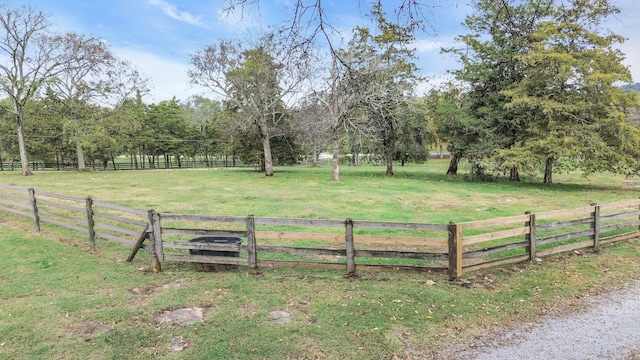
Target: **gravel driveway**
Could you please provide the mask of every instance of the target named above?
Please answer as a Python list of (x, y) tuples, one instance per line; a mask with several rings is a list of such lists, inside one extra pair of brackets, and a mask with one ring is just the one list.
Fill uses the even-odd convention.
[(605, 359), (627, 359), (640, 360), (640, 280), (632, 280), (625, 288), (585, 300), (585, 311), (564, 317), (544, 317), (539, 323), (525, 329), (511, 330), (499, 330), (495, 333), (475, 341), (472, 349), (465, 349), (448, 355), (456, 359), (559, 359), (566, 360)]

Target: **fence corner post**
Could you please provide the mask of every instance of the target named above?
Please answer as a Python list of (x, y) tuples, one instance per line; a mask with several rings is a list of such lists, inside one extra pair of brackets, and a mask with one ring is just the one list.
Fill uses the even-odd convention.
[(529, 215), (529, 220), (525, 222), (525, 227), (529, 227), (529, 232), (525, 235), (525, 239), (528, 243), (527, 249), (529, 253), (529, 261), (535, 261), (536, 255), (536, 225), (535, 214), (533, 214), (529, 211), (525, 211), (525, 215)]
[(255, 219), (254, 215), (249, 215), (246, 220), (247, 224), (247, 241), (248, 261), (249, 265), (252, 269), (253, 276), (259, 274), (258, 260), (257, 253), (257, 242), (255, 236)]
[(600, 230), (600, 206), (595, 203), (592, 203), (591, 206), (593, 206), (594, 210), (592, 214), (592, 222), (591, 226), (593, 229), (594, 249), (597, 253), (600, 249), (599, 250)]
[(90, 251), (94, 252), (96, 251), (95, 240), (95, 223), (93, 217), (93, 211), (92, 206), (93, 202), (90, 196), (86, 200), (86, 211), (87, 217), (88, 233), (89, 239)]
[(448, 236), (449, 264), (448, 268), (449, 276), (450, 280), (454, 280), (462, 276), (463, 271), (462, 250), (462, 226), (459, 225), (452, 222), (450, 222), (448, 226)]
[(34, 217), (34, 221), (36, 232), (40, 232), (41, 231), (39, 214), (38, 209), (37, 202), (35, 194), (35, 190), (33, 188), (29, 188), (28, 190), (33, 213)]
[[(640, 204), (638, 208), (639, 214), (638, 218), (640, 221)], [(639, 224), (638, 229), (640, 232), (640, 226)]]
[(356, 275), (355, 252), (355, 248), (353, 232), (354, 224), (352, 218), (345, 219), (345, 230), (346, 252), (346, 256), (347, 268), (348, 276), (353, 277)]
[(160, 251), (162, 239), (160, 233), (159, 215), (153, 210), (148, 211), (149, 226), (152, 231), (149, 233), (150, 245), (149, 251), (150, 253), (152, 264), (152, 268), (154, 273), (158, 273), (162, 271), (161, 266), (161, 261), (158, 254), (158, 243), (160, 243)]

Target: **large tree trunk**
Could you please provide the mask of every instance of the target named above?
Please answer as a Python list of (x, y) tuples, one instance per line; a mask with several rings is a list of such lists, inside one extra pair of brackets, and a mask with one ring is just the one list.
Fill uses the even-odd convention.
[(520, 180), (518, 168), (514, 166), (514, 167), (511, 168), (510, 173), (510, 181), (512, 181), (519, 182)]
[(78, 169), (79, 171), (83, 171), (86, 169), (86, 165), (84, 155), (82, 144), (80, 140), (80, 138), (76, 130), (75, 137), (75, 142), (77, 157)]
[(547, 158), (545, 165), (544, 183), (547, 184), (552, 184), (552, 174), (554, 158), (550, 157), (551, 158)]
[(333, 140), (332, 138), (333, 145), (332, 168), (332, 181), (340, 181), (339, 170), (339, 147), (340, 143), (339, 132), (339, 128), (337, 125), (333, 127)]
[(312, 146), (313, 150), (312, 151), (312, 166), (314, 166), (314, 167), (318, 165), (319, 155), (318, 153), (317, 144), (314, 142)]
[(446, 174), (449, 175), (457, 175), (458, 169), (458, 165), (461, 158), (460, 156), (455, 154), (451, 154), (450, 157), (450, 161), (448, 169)]
[(272, 157), (269, 136), (264, 136), (262, 142), (263, 140), (264, 160), (264, 170), (265, 176), (273, 176), (274, 174)]
[(32, 173), (29, 168), (28, 158), (27, 155), (24, 135), (22, 117), (21, 113), (16, 109), (17, 115), (16, 113), (16, 118), (18, 125), (18, 141), (22, 173), (23, 176), (27, 176), (32, 175)]
[(388, 155), (386, 157), (385, 155), (386, 172), (386, 176), (392, 176), (394, 175), (393, 166), (393, 160), (392, 156)]
[(330, 72), (331, 76), (331, 93), (333, 94), (329, 109), (329, 113), (332, 123), (332, 141), (333, 145), (332, 164), (332, 181), (340, 181), (339, 170), (339, 148), (340, 142), (339, 131), (339, 127), (341, 123), (339, 112), (340, 107), (337, 95), (339, 93), (338, 84), (339, 83), (337, 55), (333, 52), (331, 52), (332, 56), (332, 67)]

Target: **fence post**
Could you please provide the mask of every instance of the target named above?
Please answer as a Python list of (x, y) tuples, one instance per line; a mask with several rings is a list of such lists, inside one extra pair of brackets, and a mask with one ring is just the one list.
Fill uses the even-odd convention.
[(454, 280), (462, 276), (463, 271), (462, 250), (462, 226), (450, 222), (448, 228), (449, 268), (448, 266), (450, 280)]
[(594, 212), (592, 214), (592, 221), (591, 228), (592, 226), (594, 232), (593, 236), (594, 240), (594, 250), (599, 251), (600, 226), (600, 206), (595, 204), (595, 203), (590, 204), (595, 207), (594, 208)]
[(257, 245), (255, 235), (255, 219), (254, 215), (249, 215), (246, 220), (247, 224), (247, 241), (248, 261), (249, 265), (252, 269), (253, 275), (258, 275), (259, 273), (257, 254)]
[(356, 273), (355, 254), (355, 249), (353, 231), (354, 224), (353, 223), (353, 219), (349, 218), (345, 220), (345, 229), (346, 251), (346, 256), (348, 276), (354, 277)]
[(525, 237), (526, 241), (529, 243), (528, 247), (529, 257), (531, 261), (534, 261), (536, 257), (536, 227), (535, 214), (533, 214), (529, 211), (524, 213), (529, 216), (529, 220), (525, 222), (525, 227), (529, 227), (529, 233)]
[(86, 211), (87, 215), (88, 233), (89, 237), (90, 251), (94, 251), (96, 250), (95, 243), (95, 232), (92, 205), (92, 200), (89, 196), (87, 199), (86, 197)]
[(35, 195), (35, 191), (33, 188), (29, 188), (28, 190), (34, 216), (34, 220), (35, 224), (36, 232), (40, 232), (41, 231), (39, 214), (37, 205), (37, 201)]
[(160, 233), (160, 229), (159, 218), (154, 210), (149, 210), (148, 213), (149, 225), (152, 231), (149, 233), (150, 243), (149, 251), (151, 256), (152, 264), (152, 268), (155, 273), (161, 272), (161, 261), (158, 255), (158, 247), (157, 243), (161, 243), (162, 241)]

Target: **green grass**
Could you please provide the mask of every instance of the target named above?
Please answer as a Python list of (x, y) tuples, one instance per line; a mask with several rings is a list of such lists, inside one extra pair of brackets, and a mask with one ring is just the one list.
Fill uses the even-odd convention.
[(398, 167), (394, 178), (386, 177), (382, 166), (341, 167), (341, 182), (332, 182), (329, 167), (279, 167), (275, 177), (267, 178), (250, 169), (201, 169), (138, 171), (72, 172), (39, 171), (34, 177), (21, 177), (18, 172), (0, 172), (0, 182), (40, 190), (80, 197), (90, 196), (97, 200), (107, 201), (143, 209), (154, 209), (161, 212), (218, 214), (331, 219), (343, 219), (348, 217), (358, 220), (387, 221), (415, 221), (433, 223), (459, 222), (545, 210), (563, 209), (638, 197), (637, 188), (621, 186), (623, 178), (603, 173), (585, 179), (578, 174), (556, 175), (556, 185), (548, 186), (540, 183), (540, 179), (528, 179), (536, 182), (511, 183), (503, 180), (488, 183), (472, 182), (445, 176), (447, 161), (435, 160), (423, 165)]
[[(604, 247), (600, 254), (584, 252), (546, 259), (539, 264), (521, 264), (464, 275), (465, 286), (448, 282), (445, 276), (432, 274), (361, 273), (354, 280), (344, 276), (344, 271), (331, 271), (264, 268), (259, 276), (250, 275), (247, 268), (229, 272), (199, 273), (189, 264), (165, 262), (161, 274), (150, 274), (148, 253), (141, 251), (132, 264), (124, 262), (131, 249), (99, 239), (96, 254), (89, 253), (85, 235), (45, 225), (42, 233), (33, 233), (31, 220), (0, 214), (0, 359), (286, 359), (343, 359), (420, 358), (449, 343), (464, 342), (489, 327), (514, 321), (532, 322), (541, 314), (571, 308), (577, 297), (590, 296), (640, 276), (637, 258), (640, 246), (637, 240)], [(476, 183), (443, 176), (447, 162), (432, 161), (425, 165), (397, 168), (397, 178), (384, 177), (384, 167), (341, 167), (342, 182), (330, 182), (330, 168), (281, 167), (272, 179), (245, 169), (75, 173), (71, 172), (40, 172), (32, 177), (22, 177), (14, 172), (0, 172), (0, 182), (45, 191), (111, 202), (143, 209), (153, 208), (161, 212), (339, 219), (381, 220), (447, 223), (579, 206), (636, 198), (639, 192), (622, 178), (605, 174), (583, 179), (579, 174), (557, 175), (555, 186), (543, 186), (539, 181), (514, 184), (503, 181)], [(159, 324), (156, 316), (165, 310), (196, 306), (205, 308), (205, 322), (187, 326)], [(288, 311), (292, 316), (291, 324), (276, 324), (267, 314), (274, 310)], [(183, 353), (171, 353), (168, 343), (180, 337), (190, 345)]]

